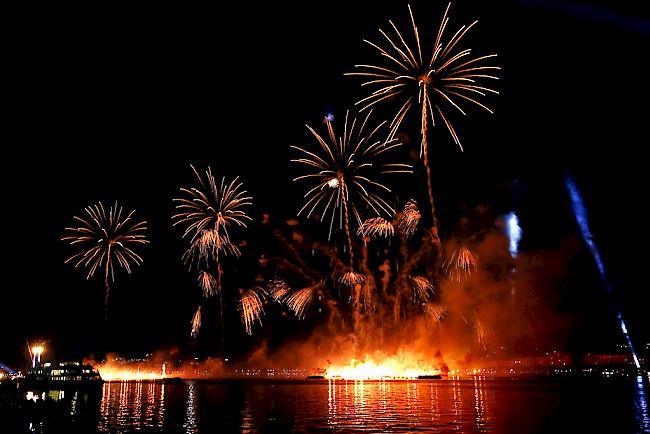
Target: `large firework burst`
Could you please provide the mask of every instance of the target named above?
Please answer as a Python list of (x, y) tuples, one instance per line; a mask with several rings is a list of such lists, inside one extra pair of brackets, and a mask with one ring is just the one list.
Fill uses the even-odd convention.
[(356, 117), (349, 119), (349, 112), (346, 113), (342, 135), (337, 138), (329, 117), (324, 119), (328, 135), (324, 137), (307, 125), (319, 146), (312, 150), (292, 145), (300, 154), (300, 158), (290, 160), (308, 168), (310, 173), (296, 177), (294, 181), (309, 181), (309, 189), (305, 195), (306, 202), (297, 214), (306, 212), (308, 217), (321, 205), (321, 222), (330, 213), (329, 234), (331, 238), (335, 219), (338, 213), (339, 229), (345, 229), (349, 251), (350, 273), (354, 274), (354, 263), (350, 225), (351, 214), (353, 214), (358, 225), (362, 225), (358, 207), (364, 206), (372, 210), (375, 215), (394, 215), (394, 209), (383, 196), (391, 191), (380, 179), (381, 175), (396, 173), (412, 173), (412, 166), (405, 164), (379, 160), (390, 151), (402, 145), (395, 139), (387, 139), (379, 138), (380, 131), (386, 123), (385, 121), (373, 128), (368, 125), (370, 111), (359, 122)]
[(105, 303), (107, 307), (110, 288), (109, 280), (114, 280), (116, 267), (124, 268), (130, 274), (133, 266), (142, 264), (142, 257), (134, 250), (138, 245), (150, 243), (145, 237), (146, 222), (134, 220), (133, 216), (136, 210), (126, 211), (117, 202), (107, 210), (101, 202), (84, 208), (85, 213), (80, 217), (74, 215), (74, 220), (81, 226), (64, 228), (70, 234), (65, 236), (61, 240), (66, 241), (80, 250), (68, 258), (65, 263), (74, 262), (76, 267), (85, 268), (87, 280), (93, 276), (98, 269), (103, 269), (106, 289), (105, 296)]
[[(385, 42), (384, 46), (365, 40), (364, 41), (376, 49), (386, 63), (385, 65), (356, 64), (357, 71), (345, 75), (362, 76), (365, 80), (361, 85), (372, 89), (370, 94), (356, 103), (362, 112), (376, 104), (391, 100), (399, 101), (399, 107), (390, 125), (392, 138), (409, 111), (416, 110), (421, 118), (421, 153), (426, 167), (430, 202), (437, 243), (437, 223), (433, 201), (427, 141), (427, 125), (430, 120), (433, 126), (438, 121), (444, 124), (456, 144), (462, 149), (461, 142), (449, 117), (449, 110), (467, 114), (461, 106), (467, 104), (480, 107), (492, 113), (492, 110), (479, 101), (489, 93), (499, 93), (487, 85), (482, 83), (487, 80), (496, 80), (494, 73), (499, 67), (484, 64), (496, 56), (496, 54), (474, 57), (469, 48), (461, 48), (460, 44), (464, 37), (477, 21), (467, 26), (463, 25), (449, 38), (445, 34), (448, 23), (449, 3), (441, 21), (433, 46), (427, 50), (422, 49), (419, 33), (409, 4), (409, 12), (413, 35), (410, 46), (404, 35), (393, 22), (389, 21), (392, 31), (379, 30)], [(428, 56), (422, 53), (432, 53)]]
[(308, 125), (307, 127), (319, 145), (312, 150), (296, 146), (291, 147), (300, 152), (300, 157), (290, 160), (309, 168), (309, 173), (296, 177), (293, 181), (305, 181), (309, 183), (309, 189), (304, 196), (306, 201), (298, 213), (306, 212), (307, 217), (320, 208), (322, 222), (329, 215), (329, 223), (330, 237), (337, 216), (340, 230), (348, 223), (349, 213), (354, 215), (358, 225), (362, 225), (359, 209), (362, 205), (371, 209), (375, 215), (394, 216), (394, 209), (383, 196), (391, 191), (381, 178), (382, 175), (394, 173), (412, 173), (412, 166), (390, 161), (379, 161), (387, 153), (402, 145), (398, 140), (379, 138), (379, 133), (386, 123), (385, 121), (373, 128), (367, 125), (371, 112), (361, 119), (354, 118), (350, 119), (347, 111), (342, 135), (337, 136), (329, 119), (325, 117), (327, 136), (321, 135)]

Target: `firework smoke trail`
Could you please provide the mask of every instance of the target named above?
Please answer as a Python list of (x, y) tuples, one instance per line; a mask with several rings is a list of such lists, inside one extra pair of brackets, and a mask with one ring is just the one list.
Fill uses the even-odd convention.
[[(598, 248), (589, 229), (586, 207), (585, 206), (577, 186), (571, 176), (566, 175), (566, 185), (571, 199), (573, 211), (577, 222), (580, 228), (582, 236), (589, 247), (600, 273), (602, 281), (608, 294), (613, 292), (613, 291), (608, 279), (600, 253)], [(640, 369), (640, 364), (635, 351), (620, 309), (617, 309), (616, 315), (620, 325), (621, 330), (625, 338), (637, 369)]]

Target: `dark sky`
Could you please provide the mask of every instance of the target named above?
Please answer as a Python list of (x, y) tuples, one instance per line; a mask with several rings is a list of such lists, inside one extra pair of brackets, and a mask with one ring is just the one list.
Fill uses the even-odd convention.
[[(171, 229), (172, 200), (179, 186), (192, 182), (189, 164), (211, 165), (217, 175), (241, 175), (255, 198), (254, 219), (268, 211), (278, 222), (295, 215), (302, 196), (292, 184), (288, 147), (308, 138), (304, 123), (317, 124), (328, 111), (341, 116), (362, 94), (357, 80), (342, 76), (356, 64), (377, 58), (362, 39), (378, 40), (377, 26), (386, 27), (390, 17), (401, 23), (407, 16), (406, 2), (337, 1), (232, 5), (216, 11), (189, 7), (122, 7), (95, 5), (78, 8), (24, 9), (13, 13), (4, 55), (6, 123), (2, 177), (5, 193), (2, 220), (6, 236), (0, 318), (2, 329), (0, 361), (23, 364), (25, 339), (50, 338), (62, 357), (78, 357), (99, 349), (104, 333), (101, 280), (85, 281), (83, 275), (63, 262), (69, 252), (59, 239), (74, 215), (93, 202), (119, 200), (149, 222), (151, 245), (143, 251), (145, 262), (133, 275), (119, 274), (112, 298), (111, 347), (126, 353), (188, 343), (189, 322), (200, 292), (180, 262), (179, 233)], [(601, 249), (614, 288), (638, 342), (650, 339), (647, 324), (648, 215), (645, 207), (648, 194), (649, 133), (647, 54), (650, 40), (649, 19), (633, 1), (570, 2), (522, 0), (495, 2), (456, 1), (452, 7), (453, 27), (479, 19), (467, 42), (479, 53), (498, 53), (501, 67), (500, 95), (489, 99), (496, 115), (475, 112), (456, 123), (466, 150), (461, 154), (444, 134), (433, 136), (441, 143), (434, 153), (434, 183), (443, 217), (453, 218), (458, 208), (484, 203), (506, 213), (512, 206), (519, 212), (524, 232), (522, 250), (553, 249), (578, 232), (563, 184), (564, 172), (573, 173), (586, 199), (595, 238)], [(586, 258), (580, 269), (591, 287), (568, 297), (573, 309), (602, 313), (605, 299)], [(423, 39), (432, 33), (447, 2), (421, 0), (412, 2)], [(598, 341), (599, 327), (592, 337), (579, 332), (589, 343)]]

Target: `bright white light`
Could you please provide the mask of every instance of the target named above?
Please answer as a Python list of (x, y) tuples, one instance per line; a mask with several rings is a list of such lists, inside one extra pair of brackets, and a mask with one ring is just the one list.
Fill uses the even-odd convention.
[(506, 229), (509, 240), (509, 251), (512, 257), (516, 258), (518, 254), (518, 247), (522, 234), (522, 230), (519, 224), (518, 218), (514, 211), (507, 214), (506, 219), (507, 228)]

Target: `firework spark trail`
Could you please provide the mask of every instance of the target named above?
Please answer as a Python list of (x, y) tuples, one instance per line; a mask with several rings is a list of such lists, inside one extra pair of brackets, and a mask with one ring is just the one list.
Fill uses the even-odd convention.
[(291, 290), (288, 285), (284, 281), (280, 280), (270, 280), (267, 285), (270, 298), (277, 302), (282, 302), (286, 296), (290, 293)]
[(193, 317), (192, 322), (191, 336), (195, 338), (198, 334), (201, 326), (201, 315), (200, 306), (199, 306)]
[(262, 326), (261, 317), (264, 314), (263, 303), (266, 293), (263, 288), (257, 287), (249, 289), (240, 289), (241, 299), (240, 312), (241, 310), (241, 319), (245, 326), (246, 332), (248, 335), (252, 335), (252, 327), (256, 319)]
[[(566, 185), (571, 199), (573, 211), (577, 222), (580, 228), (582, 236), (589, 247), (600, 273), (603, 284), (608, 293), (612, 293), (613, 290), (609, 282), (599, 250), (594, 240), (589, 228), (586, 208), (583, 201), (577, 186), (571, 176), (566, 176)], [(640, 364), (635, 351), (620, 309), (617, 309), (616, 316), (619, 322), (621, 330), (627, 343), (637, 369), (640, 369)]]
[(435, 322), (433, 323), (439, 323), (444, 317), (448, 312), (446, 308), (441, 304), (437, 303), (428, 302), (423, 304), (423, 308), (425, 313)]
[(410, 238), (415, 232), (419, 223), (421, 216), (416, 200), (410, 199), (407, 202), (402, 212), (398, 216), (398, 222), (397, 224), (398, 230), (402, 237), (406, 239)]
[(430, 281), (426, 277), (422, 276), (409, 276), (409, 281), (411, 288), (413, 292), (413, 299), (423, 303), (428, 301), (434, 294), (434, 288)]
[(465, 277), (467, 277), (477, 268), (478, 256), (468, 248), (462, 245), (461, 247), (453, 251), (451, 255), (443, 262), (443, 268), (448, 276), (459, 282)]
[(190, 270), (195, 267), (200, 267), (203, 262), (209, 267), (211, 261), (214, 260), (221, 254), (225, 256), (232, 255), (238, 257), (242, 254), (239, 248), (232, 243), (227, 235), (221, 234), (216, 229), (204, 229), (194, 240), (183, 254), (182, 258), (183, 262), (187, 265)]
[(198, 279), (199, 285), (202, 288), (204, 297), (207, 298), (220, 292), (221, 288), (218, 280), (212, 274), (207, 271), (200, 271), (198, 275)]
[(306, 310), (312, 302), (318, 285), (306, 288), (304, 288), (286, 296), (285, 301), (286, 304), (294, 313), (299, 319), (303, 319), (305, 314)]
[(356, 234), (365, 237), (374, 237), (378, 238), (381, 237), (388, 238), (394, 236), (394, 227), (392, 223), (384, 218), (380, 217), (376, 217), (367, 220), (359, 227)]
[(98, 269), (104, 268), (105, 288), (105, 302), (106, 314), (108, 314), (108, 301), (110, 289), (109, 279), (115, 281), (115, 262), (130, 274), (133, 266), (142, 264), (142, 259), (133, 249), (138, 245), (149, 243), (144, 234), (146, 227), (146, 221), (135, 222), (132, 217), (136, 210), (125, 212), (123, 207), (116, 202), (107, 211), (101, 202), (97, 204), (89, 206), (84, 209), (87, 216), (82, 217), (74, 216), (74, 219), (82, 226), (65, 228), (70, 234), (62, 238), (63, 241), (68, 241), (70, 245), (79, 248), (79, 252), (69, 257), (64, 263), (75, 262), (75, 267), (81, 267), (86, 269), (86, 279), (92, 277)]
[(361, 85), (376, 89), (355, 104), (361, 106), (361, 112), (375, 105), (393, 99), (398, 100), (400, 105), (390, 125), (392, 138), (409, 111), (418, 111), (420, 115), (422, 140), (420, 152), (427, 172), (427, 183), (432, 216), (432, 231), (435, 243), (440, 243), (437, 232), (438, 226), (433, 197), (427, 139), (428, 119), (434, 127), (437, 120), (442, 121), (455, 143), (462, 149), (461, 143), (446, 110), (457, 111), (466, 116), (466, 113), (459, 104), (468, 102), (493, 113), (491, 109), (478, 100), (490, 93), (498, 94), (497, 91), (481, 83), (486, 80), (495, 80), (499, 78), (493, 73), (501, 67), (483, 65), (485, 60), (494, 58), (496, 54), (476, 57), (472, 57), (470, 49), (461, 49), (458, 45), (465, 35), (477, 22), (462, 27), (450, 38), (445, 41), (445, 32), (448, 22), (449, 3), (446, 9), (428, 60), (424, 58), (418, 30), (410, 5), (408, 6), (411, 25), (416, 44), (409, 47), (402, 33), (393, 22), (389, 20), (393, 33), (378, 29), (386, 43), (385, 47), (369, 41), (363, 40), (379, 52), (381, 59), (387, 61), (384, 66), (365, 64), (355, 65), (358, 71), (345, 74), (363, 77), (364, 81)]

